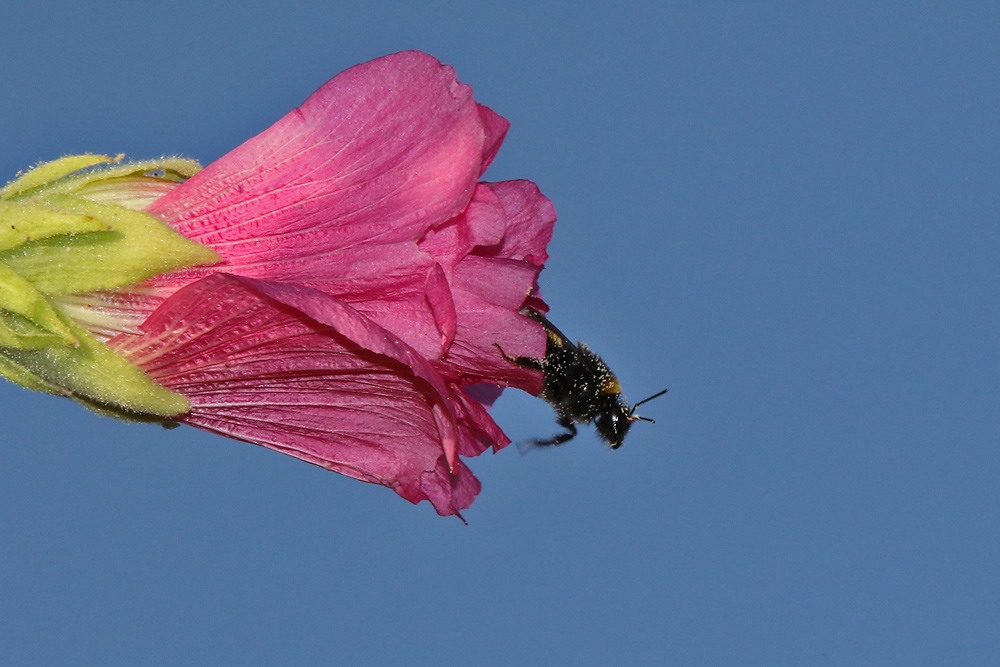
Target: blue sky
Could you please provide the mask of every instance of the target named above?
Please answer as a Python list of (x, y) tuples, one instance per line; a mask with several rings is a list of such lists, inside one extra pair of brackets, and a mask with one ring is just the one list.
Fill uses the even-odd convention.
[[(452, 65), (480, 99), (514, 124), (488, 178), (535, 180), (554, 201), (560, 218), (542, 284), (555, 323), (605, 356), (633, 401), (668, 386), (670, 393), (642, 409), (658, 423), (636, 425), (624, 447), (611, 453), (589, 430), (565, 447), (522, 456), (513, 448), (471, 461), (485, 488), (462, 524), (375, 488), (268, 451), (188, 428), (166, 431), (97, 417), (66, 401), (0, 383), (4, 462), (0, 469), (0, 659), (3, 664), (473, 664), (882, 665), (991, 664), (1000, 659), (1000, 366), (998, 362), (1000, 231), (1000, 8), (987, 3), (893, 2), (351, 3), (40, 2), (6, 8), (1, 43), (0, 165), (5, 180), (38, 161), (76, 152), (122, 152), (137, 158), (179, 153), (209, 162), (272, 123), (340, 70), (386, 53), (419, 48)], [(514, 440), (553, 433), (552, 411), (538, 399), (508, 392), (493, 413)]]

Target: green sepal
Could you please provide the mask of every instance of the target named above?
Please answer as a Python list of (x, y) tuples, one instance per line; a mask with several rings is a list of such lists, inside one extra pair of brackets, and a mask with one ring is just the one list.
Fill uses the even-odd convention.
[(76, 192), (92, 184), (110, 179), (145, 174), (151, 172), (162, 172), (156, 177), (164, 180), (183, 181), (201, 170), (201, 165), (195, 160), (177, 157), (170, 157), (134, 162), (123, 162), (95, 169), (89, 167), (121, 160), (122, 156), (87, 155), (67, 156), (50, 162), (42, 163), (24, 173), (14, 181), (0, 189), (0, 201), (10, 199), (33, 198), (40, 194), (67, 194)]
[(115, 205), (99, 203), (67, 195), (57, 194), (46, 196), (36, 203), (40, 206), (57, 212), (86, 216), (115, 231), (54, 236), (25, 244), (16, 249), (0, 252), (0, 259), (44, 294), (59, 294), (105, 290), (132, 285), (149, 277), (184, 267), (217, 263), (221, 260), (214, 251), (183, 236), (150, 214)]
[(197, 162), (176, 157), (132, 163), (104, 164), (120, 158), (98, 155), (70, 156), (36, 166), (0, 190), (0, 375), (30, 389), (73, 398), (92, 410), (123, 419), (172, 423), (169, 418), (187, 412), (191, 405), (185, 397), (159, 385), (60, 311), (55, 297), (128, 287), (149, 277), (185, 267), (218, 263), (221, 258), (213, 251), (178, 234), (166, 224), (141, 210), (170, 189), (168, 182), (180, 182), (202, 169)]
[(157, 424), (166, 429), (171, 429), (180, 426), (180, 423), (170, 418), (147, 414), (138, 413), (129, 411), (99, 403), (77, 396), (69, 396), (74, 400), (93, 412), (101, 416), (114, 418), (119, 420), (137, 423), (152, 423)]
[(0, 375), (10, 381), (28, 389), (63, 396), (71, 396), (68, 392), (62, 390), (57, 386), (47, 383), (41, 378), (10, 360), (3, 354), (4, 350), (0, 346)]
[(82, 155), (68, 156), (48, 162), (41, 163), (21, 175), (16, 179), (0, 189), (0, 200), (8, 198), (62, 178), (74, 172), (100, 164), (112, 161), (116, 158), (104, 155), (86, 154)]
[(156, 178), (173, 181), (183, 181), (200, 171), (202, 167), (197, 161), (178, 157), (165, 157), (159, 159), (119, 163), (93, 170), (84, 170), (52, 183), (44, 189), (44, 194), (72, 194), (102, 181), (145, 174), (151, 172), (162, 172)]
[(155, 383), (141, 370), (114, 352), (90, 334), (64, 317), (64, 322), (78, 341), (76, 346), (59, 345), (35, 350), (0, 348), (0, 356), (5, 357), (4, 363), (0, 364), (0, 372), (10, 380), (27, 387), (75, 398), (89, 407), (96, 404), (115, 414), (119, 411), (158, 418), (171, 417), (185, 413), (191, 408), (187, 398)]
[(47, 345), (76, 345), (78, 341), (70, 329), (45, 297), (28, 281), (4, 264), (0, 262), (0, 313), (7, 315), (0, 318), (0, 345), (11, 348), (32, 349)]
[(72, 394), (48, 383), (17, 365), (13, 363), (0, 353), (0, 376), (25, 388), (73, 399), (88, 409), (102, 416), (111, 417), (121, 420), (142, 423), (156, 423), (167, 429), (171, 429), (179, 426), (178, 422), (165, 417), (148, 414), (137, 413), (91, 400), (85, 397)]
[(38, 349), (55, 345), (66, 345), (65, 339), (58, 335), (45, 331), (14, 315), (5, 313), (0, 315), (0, 347), (19, 349)]
[(109, 225), (86, 215), (66, 213), (19, 203), (0, 202), (0, 251), (12, 249), (24, 244), (58, 235), (105, 231), (110, 231)]

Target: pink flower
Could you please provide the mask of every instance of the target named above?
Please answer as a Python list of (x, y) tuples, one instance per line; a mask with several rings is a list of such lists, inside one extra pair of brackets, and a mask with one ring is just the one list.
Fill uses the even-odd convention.
[(94, 295), (103, 314), (119, 324), (105, 331), (108, 345), (158, 383), (190, 399), (191, 410), (172, 419), (230, 437), (266, 446), (355, 478), (388, 486), (413, 503), (429, 499), (440, 515), (457, 514), (472, 503), (480, 484), (460, 459), (510, 443), (485, 410), (504, 385), (538, 394), (541, 373), (508, 362), (501, 354), (542, 358), (546, 336), (537, 324), (518, 312), (527, 302), (543, 309), (536, 287), (555, 217), (551, 204), (531, 182), (478, 183), (506, 134), (508, 122), (474, 101), (469, 87), (458, 82), (452, 69), (420, 52), (403, 52), (354, 67), (338, 75), (281, 120), (154, 201), (147, 210), (190, 239), (213, 249), (224, 261), (213, 266), (182, 269), (157, 276), (132, 289)]

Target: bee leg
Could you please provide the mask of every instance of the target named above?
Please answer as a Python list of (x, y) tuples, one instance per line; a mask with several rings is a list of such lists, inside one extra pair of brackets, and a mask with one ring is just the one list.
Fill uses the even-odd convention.
[(561, 426), (566, 429), (566, 432), (559, 434), (547, 439), (535, 439), (529, 442), (532, 446), (543, 447), (563, 444), (573, 439), (577, 434), (577, 429), (572, 420), (566, 417), (562, 417), (556, 421)]
[(540, 371), (543, 370), (541, 361), (535, 358), (523, 356), (513, 357), (507, 355), (498, 343), (494, 343), (494, 346), (498, 349), (505, 360), (520, 366), (529, 368)]

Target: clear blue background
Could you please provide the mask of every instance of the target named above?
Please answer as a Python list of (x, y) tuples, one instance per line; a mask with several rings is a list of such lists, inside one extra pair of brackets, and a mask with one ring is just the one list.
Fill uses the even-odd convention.
[[(0, 467), (0, 663), (9, 665), (376, 664), (972, 665), (1000, 663), (1000, 471), (998, 265), (1000, 258), (1000, 4), (921, 2), (516, 2), (499, 3), (23, 2), (4, 10), (0, 43), (0, 166), (5, 180), (35, 162), (74, 152), (123, 152), (138, 158), (177, 152), (209, 162), (278, 119), (339, 70), (386, 53), (417, 47), (438, 56), (513, 126), (489, 178), (532, 178), (555, 201), (560, 217), (542, 285), (556, 323), (606, 356), (633, 401), (669, 385), (671, 393), (642, 409), (658, 423), (637, 425), (623, 449), (611, 453), (589, 431), (564, 448), (522, 456), (513, 448), (471, 462), (485, 489), (468, 514), (469, 526), (365, 485), (256, 447), (186, 428), (168, 431), (99, 418), (68, 402), (0, 383), (3, 463)], [(552, 412), (542, 401), (510, 392), (495, 409), (496, 419), (514, 439), (553, 434)]]

